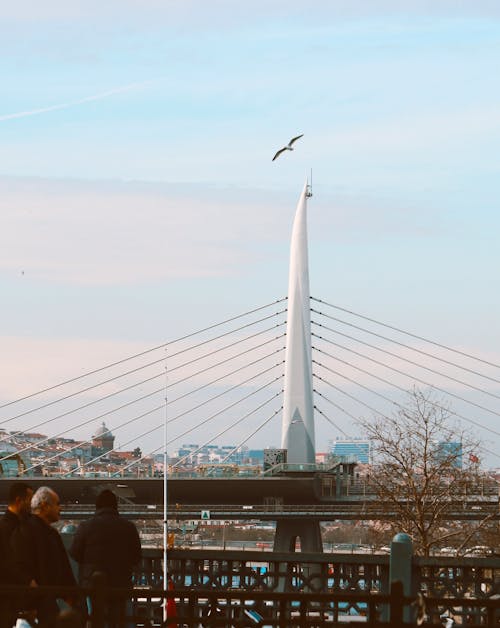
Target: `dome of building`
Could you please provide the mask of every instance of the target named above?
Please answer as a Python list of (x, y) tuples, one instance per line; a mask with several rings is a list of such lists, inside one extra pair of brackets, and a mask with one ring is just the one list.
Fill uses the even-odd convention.
[(92, 438), (94, 439), (96, 438), (100, 438), (104, 437), (109, 438), (114, 438), (113, 434), (111, 432), (106, 426), (104, 421), (103, 420), (102, 424), (96, 431)]
[(95, 433), (92, 437), (92, 447), (100, 451), (98, 453), (107, 452), (113, 449), (115, 437), (103, 422), (101, 426), (97, 429)]

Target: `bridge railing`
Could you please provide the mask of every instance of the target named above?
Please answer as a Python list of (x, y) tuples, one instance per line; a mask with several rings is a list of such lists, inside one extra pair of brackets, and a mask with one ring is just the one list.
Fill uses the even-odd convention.
[[(92, 597), (92, 628), (101, 628), (104, 611), (110, 599), (129, 600), (127, 614), (133, 614), (137, 626), (160, 625), (165, 599), (174, 600), (177, 617), (172, 626), (258, 626), (325, 626), (347, 621), (360, 625), (400, 626), (405, 625), (400, 618), (406, 613), (407, 625), (411, 625), (418, 610), (427, 617), (428, 625), (439, 623), (442, 614), (453, 618), (461, 625), (497, 625), (500, 593), (500, 558), (412, 558), (412, 593), (406, 597), (401, 592), (390, 588), (389, 579), (391, 557), (387, 555), (287, 553), (209, 550), (172, 550), (168, 551), (169, 573), (175, 590), (164, 592), (162, 550), (144, 549), (140, 567), (136, 570), (132, 589), (108, 590), (101, 585), (90, 589), (75, 589), (73, 597), (79, 600), (79, 611), (85, 613), (85, 597)], [(0, 619), (5, 606), (2, 602), (14, 595), (12, 587), (1, 587), (0, 592)], [(23, 592), (34, 596), (46, 590), (41, 587)], [(62, 597), (63, 589), (56, 589), (57, 595)]]
[[(216, 590), (220, 593), (235, 591), (247, 591), (275, 593), (279, 592), (380, 595), (389, 593), (390, 556), (386, 554), (317, 554), (195, 549), (191, 550), (176, 549), (169, 551), (169, 572), (177, 590), (188, 588), (192, 590)], [(463, 620), (470, 616), (479, 621), (486, 621), (487, 611), (479, 605), (464, 606), (457, 610), (454, 598), (488, 601), (500, 595), (500, 559), (491, 557), (485, 558), (458, 558), (446, 557), (432, 558), (412, 557), (412, 592), (422, 592), (426, 598), (433, 600), (438, 613), (452, 613)], [(143, 562), (135, 580), (138, 585), (155, 587), (162, 584), (162, 550), (146, 549), (143, 553)], [(342, 607), (343, 614), (357, 614), (360, 610), (356, 603), (346, 600)]]
[[(454, 491), (455, 499), (459, 496), (474, 498), (499, 498), (499, 485), (497, 481), (487, 478), (481, 478), (476, 481), (468, 481), (463, 483), (459, 490)], [(374, 497), (374, 491), (370, 483), (369, 479), (357, 479), (350, 476), (342, 476), (338, 482), (342, 495)], [(447, 486), (443, 484), (440, 489)], [(331, 479), (335, 481), (336, 477)]]
[[(320, 593), (308, 592), (278, 592), (202, 589), (171, 589), (135, 587), (124, 589), (107, 588), (99, 577), (95, 579), (92, 587), (26, 587), (0, 586), (0, 625), (8, 625), (9, 611), (6, 599), (24, 599), (28, 605), (43, 596), (71, 599), (75, 602), (70, 617), (66, 616), (64, 625), (80, 625), (84, 622), (92, 628), (105, 628), (111, 608), (118, 626), (134, 625), (140, 627), (204, 627), (219, 626), (238, 628), (248, 628), (252, 626), (297, 628), (307, 626), (337, 626), (348, 621), (353, 626), (386, 626), (396, 628), (404, 626), (433, 626), (441, 624), (441, 600), (419, 596), (404, 596), (402, 582), (394, 582), (389, 593), (353, 593), (348, 591)], [(448, 600), (451, 609), (446, 616), (460, 621), (461, 626), (498, 625), (499, 616), (498, 601), (493, 599), (474, 599), (462, 597)], [(167, 621), (162, 621), (165, 604), (168, 612)]]
[[(324, 517), (324, 521), (332, 518), (386, 518), (391, 516), (391, 509), (371, 500), (361, 501), (357, 500), (352, 502), (344, 501), (337, 503), (328, 503), (296, 505), (285, 504), (278, 502), (270, 504), (171, 504), (168, 509), (168, 519), (175, 519), (182, 518), (201, 519), (201, 511), (209, 511), (213, 518), (221, 518), (266, 519), (271, 520), (285, 516), (298, 517)], [(450, 514), (464, 518), (481, 518), (487, 514), (500, 515), (498, 500), (485, 500), (479, 501), (452, 501)], [(163, 518), (163, 505), (124, 504), (119, 506), (119, 511), (125, 515), (131, 515), (138, 519), (145, 518)], [(61, 517), (68, 520), (73, 517), (92, 516), (95, 510), (93, 506), (81, 504), (62, 505)]]

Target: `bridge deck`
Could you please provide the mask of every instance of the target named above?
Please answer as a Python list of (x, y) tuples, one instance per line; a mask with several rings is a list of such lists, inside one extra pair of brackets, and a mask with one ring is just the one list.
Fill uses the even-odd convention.
[[(210, 510), (211, 518), (232, 520), (239, 519), (274, 520), (286, 518), (312, 518), (319, 520), (343, 519), (348, 520), (390, 518), (391, 514), (380, 507), (373, 495), (365, 494), (362, 485), (348, 487), (349, 494), (335, 495), (336, 485), (328, 482), (320, 475), (312, 475), (308, 477), (206, 478), (172, 479), (168, 483), (169, 518), (186, 519), (201, 519), (201, 510)], [(50, 485), (61, 497), (63, 518), (82, 518), (92, 514), (96, 495), (104, 488), (111, 488), (121, 497), (123, 514), (132, 518), (162, 518), (163, 479), (105, 478), (51, 478), (26, 478), (34, 488), (43, 485)], [(487, 514), (494, 513), (497, 519), (499, 512), (498, 491), (482, 490), (475, 494), (467, 494), (455, 502), (450, 519), (481, 519)], [(0, 503), (6, 503), (8, 489), (14, 479), (0, 479)]]

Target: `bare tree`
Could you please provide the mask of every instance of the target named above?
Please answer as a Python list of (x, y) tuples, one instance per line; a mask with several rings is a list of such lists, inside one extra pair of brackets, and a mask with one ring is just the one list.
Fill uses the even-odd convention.
[(375, 416), (371, 421), (361, 421), (372, 444), (374, 465), (369, 477), (370, 486), (390, 519), (394, 532), (405, 532), (413, 538), (416, 553), (428, 556), (433, 548), (448, 544), (454, 539), (456, 544), (465, 546), (489, 517), (469, 530), (466, 539), (462, 532), (463, 528), (449, 525), (450, 514), (465, 508), (467, 491), (478, 479), (477, 465), (471, 465), (469, 460), (476, 460), (478, 444), (469, 433), (453, 424), (450, 409), (431, 392), (415, 389), (409, 392), (409, 402), (390, 417)]

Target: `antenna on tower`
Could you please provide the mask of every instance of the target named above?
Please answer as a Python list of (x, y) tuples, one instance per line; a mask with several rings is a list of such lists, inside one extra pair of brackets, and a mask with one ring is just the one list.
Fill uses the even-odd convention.
[(312, 177), (312, 167), (311, 169), (310, 178), (310, 182), (307, 186), (306, 195), (307, 198), (309, 198), (313, 196), (312, 187), (313, 178)]

